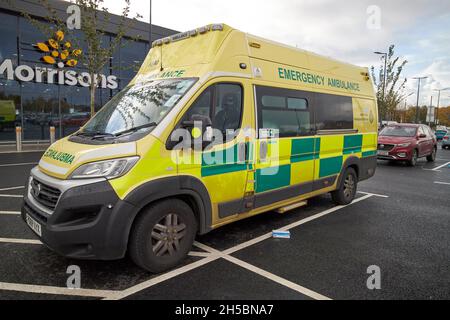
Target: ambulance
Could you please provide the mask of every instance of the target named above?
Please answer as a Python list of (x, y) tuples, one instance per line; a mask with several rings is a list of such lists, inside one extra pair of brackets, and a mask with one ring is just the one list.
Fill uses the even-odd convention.
[(44, 154), (38, 165), (32, 169), (23, 203), (22, 217), (44, 244), (57, 253), (70, 258), (108, 260), (120, 259), (128, 254), (137, 265), (151, 272), (159, 272), (178, 266), (189, 253), (196, 237), (228, 224), (266, 212), (286, 212), (306, 204), (308, 198), (331, 192), (333, 202), (342, 205), (350, 204), (356, 195), (358, 182), (373, 177), (376, 169), (377, 131), (378, 115), (374, 88), (367, 69), (338, 61), (254, 36), (221, 24), (213, 24), (155, 41), (139, 72), (129, 85), (114, 97), (79, 131), (54, 143)]

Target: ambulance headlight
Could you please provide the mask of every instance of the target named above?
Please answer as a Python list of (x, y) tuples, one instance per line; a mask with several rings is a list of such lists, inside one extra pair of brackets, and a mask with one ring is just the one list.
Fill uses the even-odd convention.
[(71, 174), (70, 179), (77, 179), (98, 178), (105, 177), (103, 178), (111, 179), (119, 177), (125, 174), (136, 164), (140, 157), (128, 157), (126, 158), (114, 159), (110, 160), (88, 163), (80, 166)]

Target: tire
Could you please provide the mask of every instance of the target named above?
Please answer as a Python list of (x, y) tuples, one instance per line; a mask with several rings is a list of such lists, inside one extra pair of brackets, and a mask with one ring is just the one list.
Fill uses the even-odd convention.
[[(158, 273), (172, 268), (180, 264), (185, 258), (191, 249), (193, 243), (197, 232), (197, 223), (192, 209), (183, 201), (176, 199), (171, 199), (154, 203), (145, 209), (138, 217), (134, 224), (131, 232), (129, 248), (129, 254), (134, 263), (144, 269), (154, 273)], [(173, 227), (178, 225), (178, 229)]]
[(437, 148), (433, 148), (433, 150), (431, 154), (426, 157), (428, 158), (426, 158), (428, 162), (434, 162), (436, 158), (436, 156)]
[(350, 203), (354, 200), (356, 193), (358, 180), (356, 172), (353, 168), (348, 168), (344, 171), (341, 182), (337, 190), (331, 192), (333, 202), (339, 205), (346, 205)]
[(408, 165), (412, 167), (414, 167), (417, 163), (418, 155), (418, 151), (416, 150), (414, 150), (413, 153), (411, 160), (408, 161)]

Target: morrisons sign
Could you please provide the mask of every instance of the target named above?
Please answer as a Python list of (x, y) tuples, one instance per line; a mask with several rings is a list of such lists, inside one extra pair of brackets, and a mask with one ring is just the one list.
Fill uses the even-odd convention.
[[(5, 59), (0, 66), (0, 75), (4, 76), (9, 80), (18, 80), (24, 82), (32, 82), (63, 85), (89, 87), (92, 80), (89, 73), (85, 72), (79, 74), (73, 70), (56, 69), (44, 67), (37, 67), (33, 68), (27, 65), (20, 65), (14, 68), (11, 59)], [(101, 74), (96, 76), (97, 80), (97, 86), (106, 89), (111, 89), (113, 90), (118, 88), (117, 76), (106, 76)]]

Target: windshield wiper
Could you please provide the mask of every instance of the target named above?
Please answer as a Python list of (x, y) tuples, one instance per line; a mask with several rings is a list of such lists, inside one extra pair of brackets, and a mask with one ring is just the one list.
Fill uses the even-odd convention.
[(98, 139), (108, 137), (115, 137), (115, 135), (110, 133), (101, 132), (97, 131), (96, 132), (86, 131), (81, 131), (76, 134), (76, 136), (84, 136), (89, 137), (93, 139)]
[(149, 123), (139, 126), (128, 129), (114, 134), (113, 136), (117, 137), (128, 133), (135, 132), (142, 129), (152, 127), (156, 127), (158, 124), (154, 122), (150, 122), (152, 123)]

